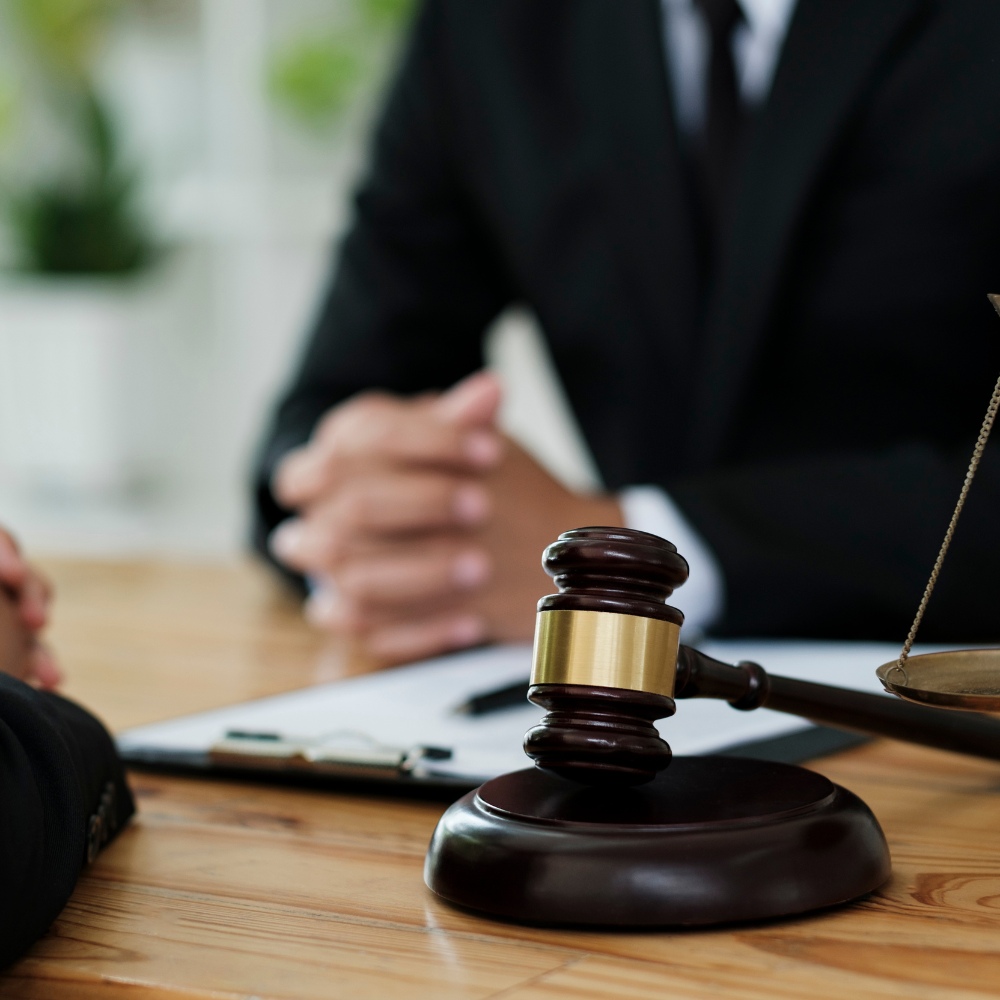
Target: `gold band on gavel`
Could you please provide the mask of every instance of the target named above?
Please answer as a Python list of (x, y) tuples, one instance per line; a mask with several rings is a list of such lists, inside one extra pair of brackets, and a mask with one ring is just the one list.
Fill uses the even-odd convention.
[(674, 623), (634, 615), (576, 610), (548, 610), (537, 614), (531, 684), (575, 684), (643, 691), (672, 697), (676, 673), (680, 628)]

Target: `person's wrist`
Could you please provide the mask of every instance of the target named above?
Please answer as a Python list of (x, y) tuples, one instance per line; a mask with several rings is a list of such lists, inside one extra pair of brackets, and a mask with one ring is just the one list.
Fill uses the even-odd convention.
[(597, 526), (620, 527), (625, 523), (623, 510), (617, 498), (613, 495), (595, 494), (578, 497), (578, 522), (565, 529), (588, 526)]

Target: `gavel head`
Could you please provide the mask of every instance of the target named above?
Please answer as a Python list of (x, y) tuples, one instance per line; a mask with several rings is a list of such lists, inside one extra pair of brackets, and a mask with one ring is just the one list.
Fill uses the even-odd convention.
[(682, 613), (664, 602), (688, 577), (688, 566), (672, 544), (652, 534), (623, 528), (587, 527), (565, 532), (544, 551), (543, 565), (560, 592), (541, 599), (538, 606), (530, 700), (549, 710), (542, 722), (525, 735), (524, 750), (537, 766), (587, 784), (636, 785), (650, 780), (670, 763), (671, 751), (652, 723), (675, 712), (673, 696)]

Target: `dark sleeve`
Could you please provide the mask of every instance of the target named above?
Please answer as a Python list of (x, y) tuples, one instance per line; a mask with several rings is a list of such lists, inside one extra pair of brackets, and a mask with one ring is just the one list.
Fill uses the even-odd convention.
[[(725, 578), (726, 610), (718, 631), (730, 635), (810, 636), (903, 641), (912, 621), (960, 491), (972, 447), (972, 442), (951, 449), (915, 442), (879, 451), (835, 453), (714, 471), (671, 484), (669, 492), (718, 557)], [(1000, 575), (996, 571), (996, 553), (1000, 551), (1000, 453), (988, 447), (920, 632), (920, 640), (970, 643), (1000, 640)]]
[(430, 0), (420, 10), (374, 137), (368, 173), (357, 196), (353, 224), (341, 248), (333, 279), (292, 384), (279, 405), (256, 469), (257, 516), (253, 541), (262, 549), (271, 530), (286, 514), (270, 494), (269, 481), (276, 463), (288, 450), (305, 442), (322, 413), (360, 390), (378, 388), (404, 394), (444, 388), (482, 366), (482, 330), (511, 298), (504, 274), (462, 180), (457, 139), (450, 124), (448, 64), (443, 26), (448, 5)]
[(55, 694), (40, 692), (5, 674), (0, 674), (0, 968), (8, 965), (46, 932), (69, 898), (83, 865), (126, 823), (135, 809), (112, 739), (98, 721), (79, 706)]

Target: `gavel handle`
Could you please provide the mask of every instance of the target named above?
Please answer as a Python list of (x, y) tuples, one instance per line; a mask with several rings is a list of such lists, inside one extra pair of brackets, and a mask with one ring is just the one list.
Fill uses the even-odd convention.
[(915, 705), (892, 698), (827, 685), (770, 675), (759, 665), (745, 661), (733, 666), (714, 659), (691, 647), (680, 646), (675, 698), (705, 697), (725, 700), (739, 710), (749, 710), (762, 707), (806, 718), (815, 722), (871, 735), (882, 736), (980, 757), (1000, 760), (1000, 721), (978, 713), (952, 711)]

